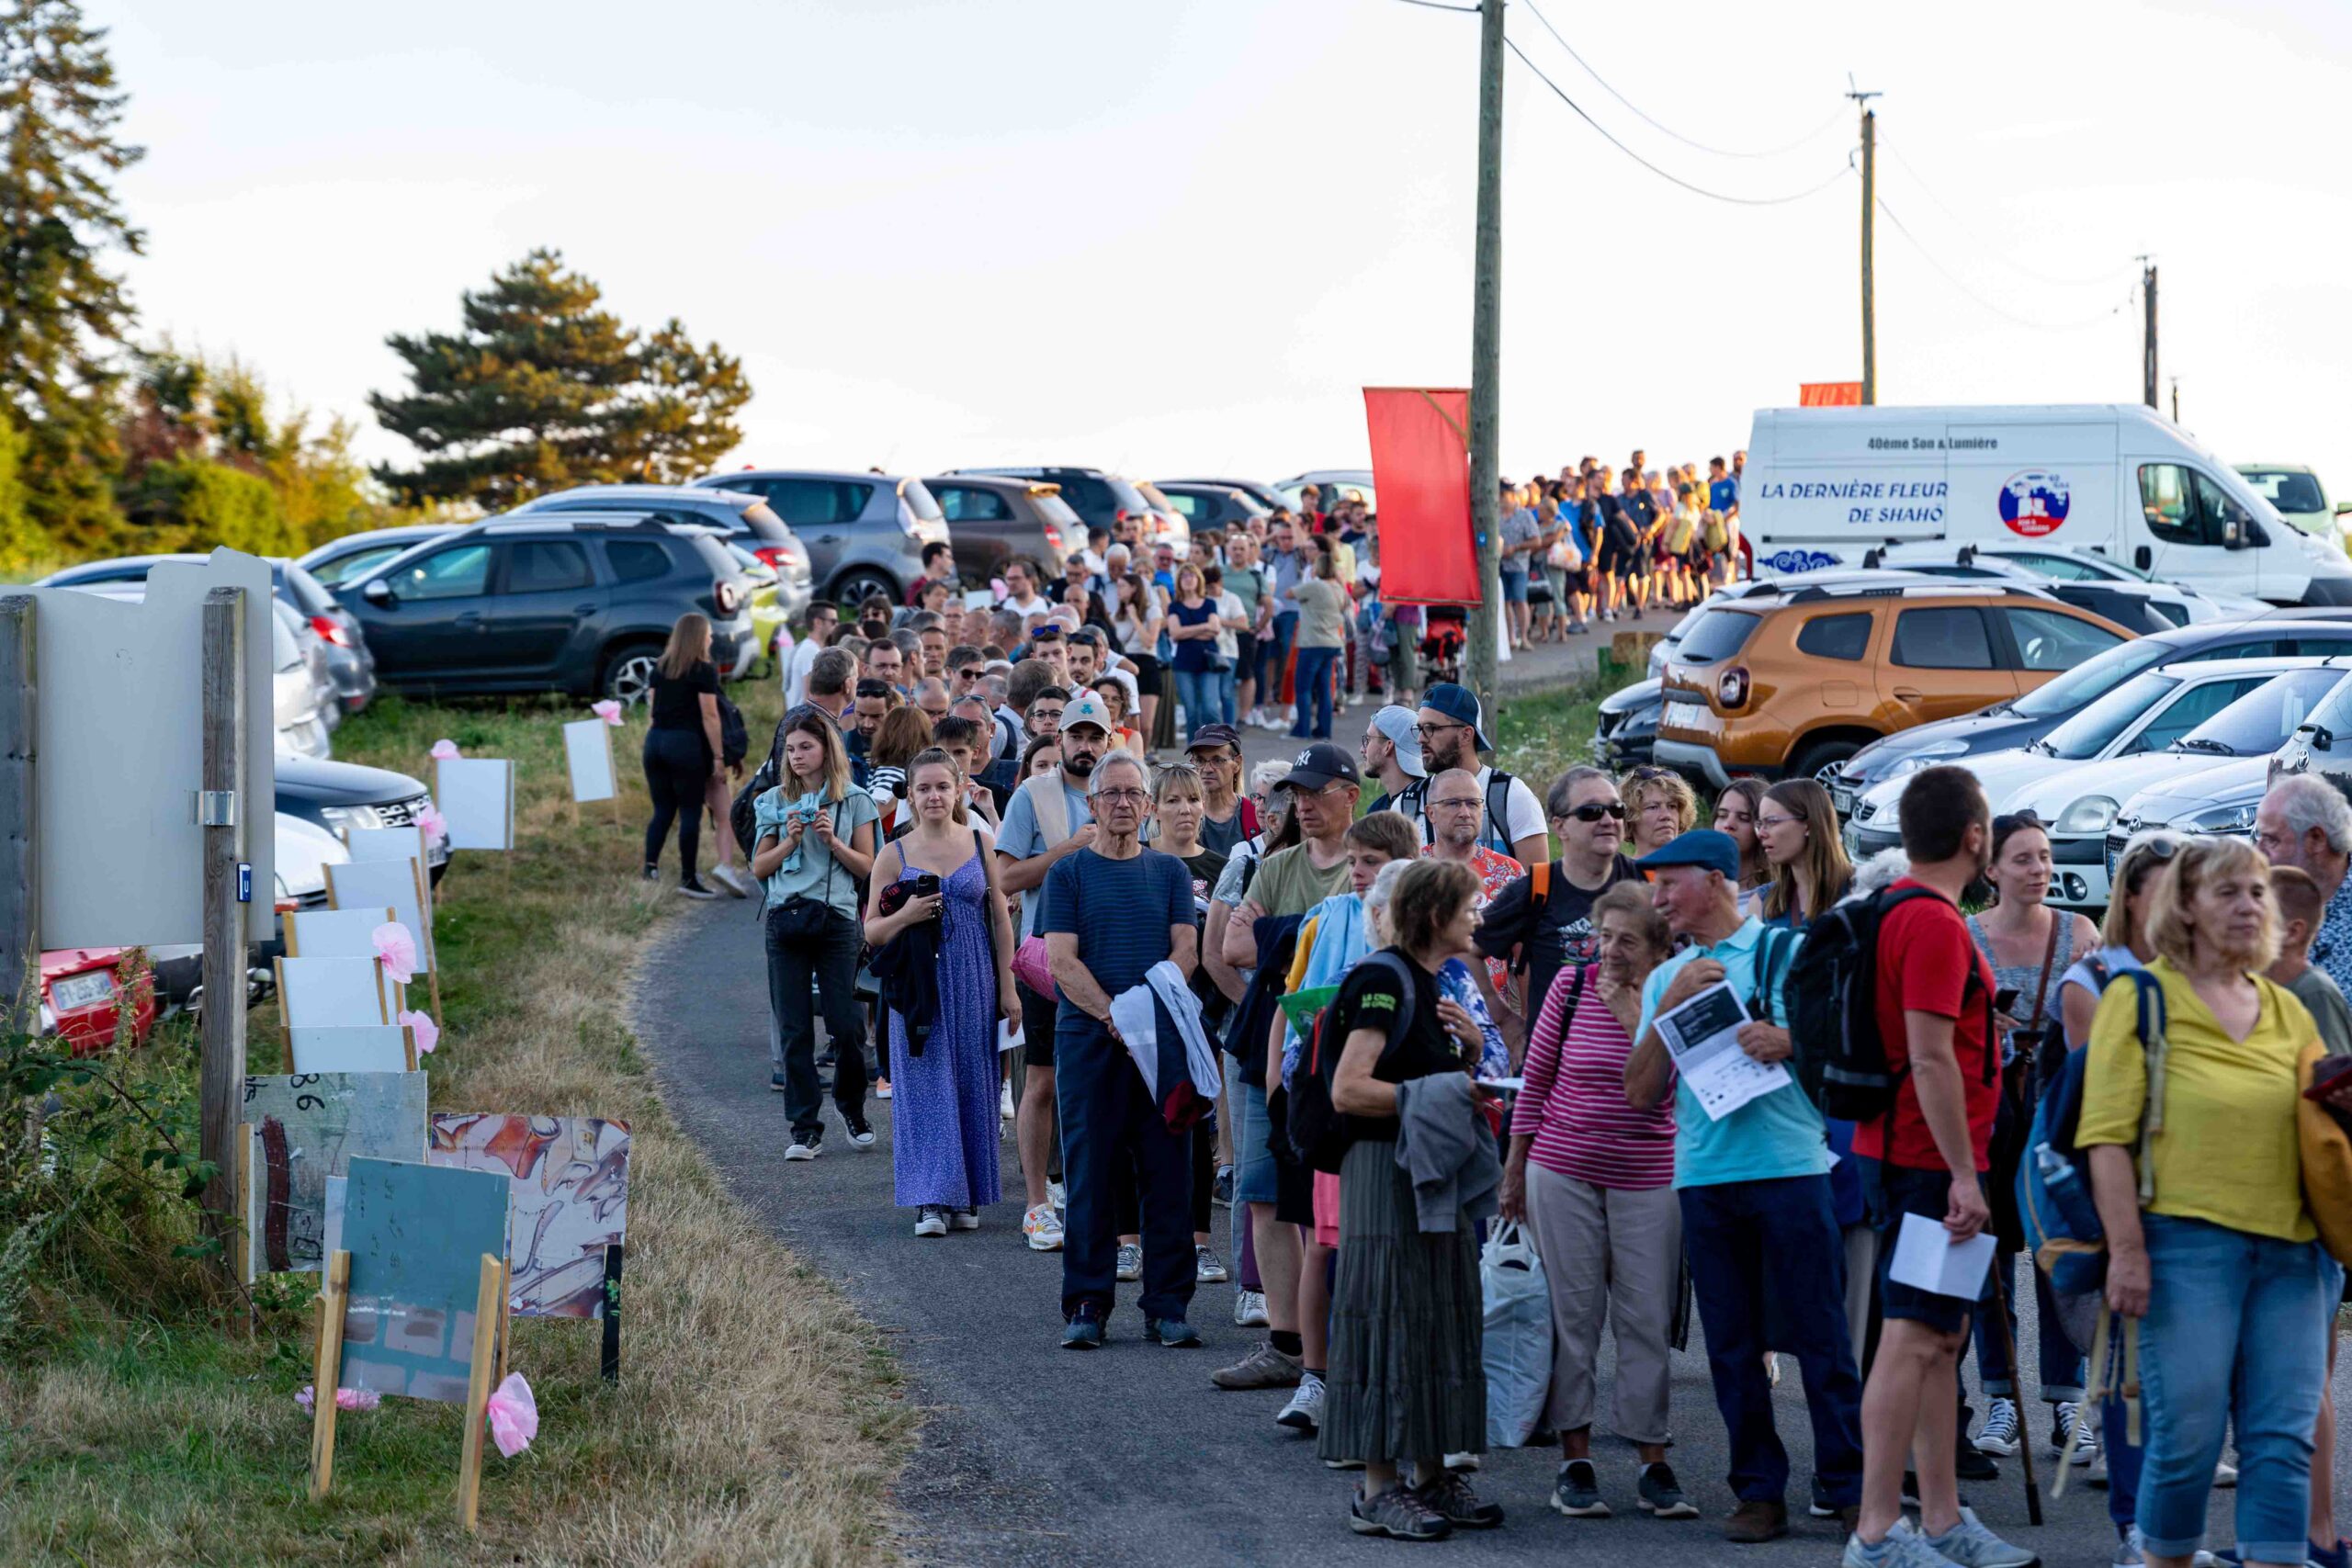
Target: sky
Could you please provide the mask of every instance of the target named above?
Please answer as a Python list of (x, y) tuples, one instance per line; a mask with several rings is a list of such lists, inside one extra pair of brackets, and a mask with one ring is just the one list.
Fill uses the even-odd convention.
[[(796, 0), (784, 4), (334, 6), (85, 0), (131, 96), (123, 134), (151, 150), (121, 186), (148, 253), (123, 262), (147, 333), (247, 360), (290, 402), (367, 420), (366, 393), (405, 385), (385, 334), (454, 327), (459, 294), (538, 244), (559, 248), (631, 325), (672, 317), (742, 358), (755, 394), (728, 463), (923, 471), (981, 463), (1088, 463), (1145, 477), (1216, 473), (1264, 479), (1367, 462), (1363, 386), (1468, 384), (1475, 193), (1477, 18), (1393, 0)], [(1501, 458), (1507, 476), (1645, 446), (1655, 461), (1704, 457), (1746, 444), (1753, 410), (1795, 403), (1800, 382), (1860, 378), (1859, 185), (1849, 80), (1878, 92), (1879, 197), (1913, 238), (1879, 223), (1875, 270), (1882, 403), (2137, 401), (2142, 387), (2137, 254), (2157, 260), (2165, 395), (2177, 377), (2182, 423), (2226, 459), (2309, 463), (2352, 500), (2352, 197), (2342, 175), (2352, 93), (2352, 8), (2333, 0), (1988, 1), (1970, 7), (1515, 0), (1508, 32), (1567, 96), (1658, 170), (1721, 195), (1798, 201), (1743, 206), (1690, 193), (1610, 144), (1515, 59), (1505, 81)], [(367, 422), (362, 453), (398, 463), (409, 449)], [(1609, 85), (1600, 86), (1541, 24), (1537, 9)]]

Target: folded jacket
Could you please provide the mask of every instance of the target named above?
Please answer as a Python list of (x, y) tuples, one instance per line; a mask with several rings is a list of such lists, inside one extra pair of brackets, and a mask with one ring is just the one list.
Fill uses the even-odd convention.
[(1419, 1231), (1426, 1234), (1453, 1232), (1464, 1214), (1475, 1223), (1496, 1214), (1501, 1170), (1490, 1125), (1477, 1105), (1472, 1081), (1466, 1074), (1448, 1071), (1396, 1084), (1397, 1132), (1395, 1160), (1408, 1174), (1414, 1190)]

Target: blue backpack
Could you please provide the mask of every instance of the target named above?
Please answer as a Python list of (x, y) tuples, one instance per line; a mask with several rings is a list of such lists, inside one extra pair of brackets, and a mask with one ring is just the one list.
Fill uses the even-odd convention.
[[(2108, 1258), (2104, 1229), (2094, 1202), (2087, 1154), (2076, 1143), (2084, 1094), (2088, 1049), (2064, 1051), (2048, 1079), (2036, 1110), (2016, 1182), (2018, 1205), (2028, 1247), (2060, 1299), (2094, 1294), (2103, 1290)], [(2136, 968), (2113, 976), (2093, 960), (2093, 976), (2109, 990), (2117, 980), (2129, 980), (2137, 992), (2136, 1034), (2144, 1053), (2161, 1039), (2165, 1023), (2162, 987), (2153, 976)], [(2149, 1094), (2161, 1093), (2160, 1071), (2151, 1063)]]

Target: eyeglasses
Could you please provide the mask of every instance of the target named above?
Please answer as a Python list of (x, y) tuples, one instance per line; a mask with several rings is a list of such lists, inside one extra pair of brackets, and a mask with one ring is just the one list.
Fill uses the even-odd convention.
[(1445, 723), (1434, 725), (1424, 723), (1416, 723), (1413, 727), (1414, 734), (1425, 740), (1453, 729), (1470, 728), (1469, 725), (1462, 723)]
[(1468, 797), (1433, 798), (1427, 803), (1431, 808), (1478, 809), (1482, 807), (1482, 800), (1476, 795)]
[(1758, 815), (1753, 821), (1757, 829), (1773, 828), (1798, 823), (1803, 819), (1785, 816), (1767, 817)]
[(1123, 788), (1119, 789), (1105, 789), (1095, 792), (1094, 798), (1101, 801), (1131, 804), (1139, 804), (1147, 801), (1151, 797), (1147, 790)]
[(1605, 817), (1622, 821), (1627, 817), (1627, 810), (1622, 802), (1610, 802), (1605, 804), (1589, 803), (1573, 807), (1564, 815), (1588, 824), (1598, 822)]

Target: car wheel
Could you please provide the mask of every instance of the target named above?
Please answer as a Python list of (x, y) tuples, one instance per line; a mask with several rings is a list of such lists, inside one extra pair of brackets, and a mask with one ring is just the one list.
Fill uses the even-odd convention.
[(888, 574), (870, 568), (852, 569), (837, 579), (827, 597), (855, 609), (869, 594), (880, 593), (895, 606), (901, 603), (902, 587)]
[(1805, 747), (1790, 764), (1787, 776), (1791, 778), (1814, 780), (1826, 788), (1831, 784), (1831, 776), (1841, 763), (1862, 749), (1860, 742), (1849, 740), (1823, 740)]
[(605, 696), (621, 701), (625, 705), (632, 705), (648, 699), (662, 650), (658, 644), (645, 643), (625, 646), (609, 655), (598, 685)]

